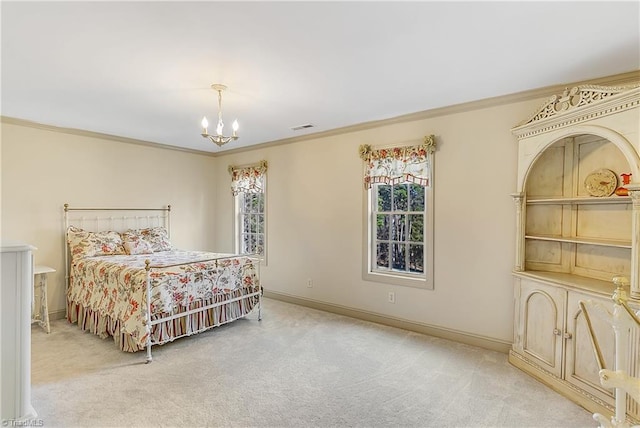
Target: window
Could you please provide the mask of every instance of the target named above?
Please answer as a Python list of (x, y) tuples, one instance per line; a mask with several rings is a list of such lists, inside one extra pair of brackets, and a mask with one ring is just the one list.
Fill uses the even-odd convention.
[(373, 186), (372, 193), (374, 194), (372, 210), (372, 217), (375, 221), (375, 236), (371, 253), (373, 258), (371, 264), (374, 270), (384, 272), (394, 272), (410, 274), (424, 274), (424, 237), (425, 215), (425, 186), (411, 183), (392, 185), (377, 184)]
[(365, 209), (366, 221), (363, 275), (365, 280), (433, 289), (433, 198), (431, 173), (433, 164), (432, 154), (435, 147), (433, 136), (428, 136), (423, 145), (374, 150), (367, 146), (361, 146), (360, 155), (365, 161), (365, 178), (366, 202)]
[(236, 237), (237, 235), (236, 251), (242, 254), (257, 254), (264, 257), (265, 229), (265, 193), (241, 193), (236, 196), (237, 230)]
[(232, 176), (232, 193), (235, 199), (235, 248), (237, 253), (244, 254), (255, 254), (266, 260), (266, 179), (267, 161), (262, 161), (257, 164), (241, 167), (230, 166), (229, 170)]

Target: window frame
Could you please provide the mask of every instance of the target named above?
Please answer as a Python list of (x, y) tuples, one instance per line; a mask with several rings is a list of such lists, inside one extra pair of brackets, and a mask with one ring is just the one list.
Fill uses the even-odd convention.
[[(242, 210), (242, 204), (244, 201), (245, 192), (243, 192), (231, 197), (234, 199), (233, 204), (234, 242), (235, 254), (248, 254), (246, 253), (242, 253), (242, 235), (244, 232), (241, 218), (244, 213)], [(250, 253), (261, 260), (262, 264), (266, 266), (267, 262), (268, 235), (267, 210), (268, 201), (267, 192), (267, 181), (266, 174), (263, 174), (262, 179), (263, 209), (262, 213), (263, 219), (263, 254), (259, 255), (254, 253)]]
[[(383, 271), (377, 270), (374, 264), (377, 227), (376, 211), (374, 209), (374, 204), (376, 200), (376, 194), (377, 184), (372, 184), (369, 189), (364, 189), (363, 204), (363, 213), (364, 217), (363, 226), (363, 280), (381, 283), (433, 290), (434, 286), (434, 230), (433, 226), (434, 212), (434, 187), (432, 179), (430, 185), (425, 187), (425, 193), (424, 226), (423, 235), (424, 255), (423, 259), (424, 267), (424, 274), (419, 274), (388, 270)], [(430, 154), (430, 162), (432, 177), (434, 172), (434, 156)], [(410, 183), (407, 181), (396, 184)]]

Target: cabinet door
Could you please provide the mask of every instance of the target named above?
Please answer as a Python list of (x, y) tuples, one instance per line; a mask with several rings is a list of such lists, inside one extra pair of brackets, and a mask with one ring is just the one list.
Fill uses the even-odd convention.
[[(567, 323), (566, 327), (567, 337), (565, 346), (566, 356), (565, 379), (569, 382), (601, 399), (606, 402), (613, 405), (614, 399), (613, 390), (607, 389), (601, 386), (598, 373), (600, 369), (588, 327), (587, 319), (578, 302), (590, 300), (599, 303), (611, 313), (613, 306), (610, 299), (600, 299), (570, 290), (568, 297)], [(587, 306), (588, 316), (603, 359), (605, 368), (614, 370), (615, 356), (615, 337), (613, 328), (611, 324), (598, 315), (598, 311)]]
[(520, 287), (519, 319), (521, 324), (518, 328), (523, 355), (548, 371), (559, 377), (562, 375), (563, 339), (562, 334), (564, 330), (564, 310), (566, 302), (566, 292), (561, 289), (533, 281), (522, 279)]

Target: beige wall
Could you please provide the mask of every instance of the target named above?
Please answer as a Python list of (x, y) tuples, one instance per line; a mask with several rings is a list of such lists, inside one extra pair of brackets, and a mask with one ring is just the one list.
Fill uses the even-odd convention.
[[(232, 204), (227, 166), (253, 163), (265, 158), (268, 162), (268, 265), (262, 268), (263, 284), (267, 291), (491, 339), (504, 343), (512, 342), (513, 292), (511, 273), (514, 261), (515, 231), (515, 208), (510, 194), (516, 190), (517, 142), (510, 129), (535, 111), (550, 94), (540, 92), (538, 97), (512, 98), (509, 104), (477, 103), (468, 112), (458, 108), (444, 109), (441, 114), (287, 144), (269, 145), (215, 157), (3, 123), (1, 155), (2, 169), (2, 236), (37, 245), (36, 263), (51, 265), (58, 270), (51, 280), (50, 310), (64, 308), (62, 205), (67, 202), (75, 206), (172, 206), (172, 240), (177, 247), (225, 252), (233, 251)], [(435, 134), (438, 146), (435, 158), (435, 220), (434, 291), (363, 281), (363, 207), (362, 162), (358, 156), (359, 144), (378, 146), (418, 143), (427, 134)], [(396, 304), (387, 303), (388, 291), (396, 292)], [(307, 288), (307, 278), (313, 279), (314, 288)]]
[(64, 310), (64, 274), (63, 203), (78, 207), (153, 207), (172, 206), (172, 241), (179, 248), (214, 250), (214, 204), (217, 188), (212, 184), (215, 175), (213, 158), (209, 156), (103, 139), (12, 124), (3, 123), (1, 133), (2, 138), (1, 149), (1, 233), (2, 239), (11, 239), (29, 243), (39, 248), (34, 252), (36, 264), (46, 264), (58, 270), (49, 277), (49, 312)]
[[(542, 99), (383, 126), (376, 128), (216, 157), (218, 196), (216, 207), (216, 247), (225, 251), (232, 251), (232, 198), (228, 190), (226, 169), (229, 164), (244, 164), (266, 159), (269, 164), (267, 176), (268, 220), (268, 264), (261, 271), (265, 290), (331, 304), (508, 342), (512, 339), (513, 299), (511, 272), (514, 263), (515, 209), (510, 195), (516, 188), (517, 142), (509, 130), (538, 107)], [(435, 157), (435, 290), (427, 290), (363, 281), (363, 205), (362, 162), (358, 155), (358, 145), (363, 144), (382, 145), (420, 143), (424, 135), (435, 134), (438, 147)], [(388, 291), (396, 292), (396, 304), (387, 303)], [(313, 279), (314, 288), (307, 288), (307, 278)]]

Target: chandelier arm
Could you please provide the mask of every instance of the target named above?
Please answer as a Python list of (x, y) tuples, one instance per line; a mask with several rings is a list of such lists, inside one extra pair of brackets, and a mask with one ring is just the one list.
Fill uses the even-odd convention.
[(237, 129), (237, 125), (234, 121), (234, 128), (232, 136), (224, 136), (222, 130), (224, 126), (222, 118), (222, 91), (227, 87), (220, 84), (215, 84), (211, 87), (218, 92), (218, 122), (216, 131), (216, 135), (212, 135), (208, 133), (207, 128), (204, 124), (206, 119), (207, 118), (203, 119), (203, 131), (201, 135), (220, 147), (229, 142), (233, 140), (239, 139), (236, 133)]

